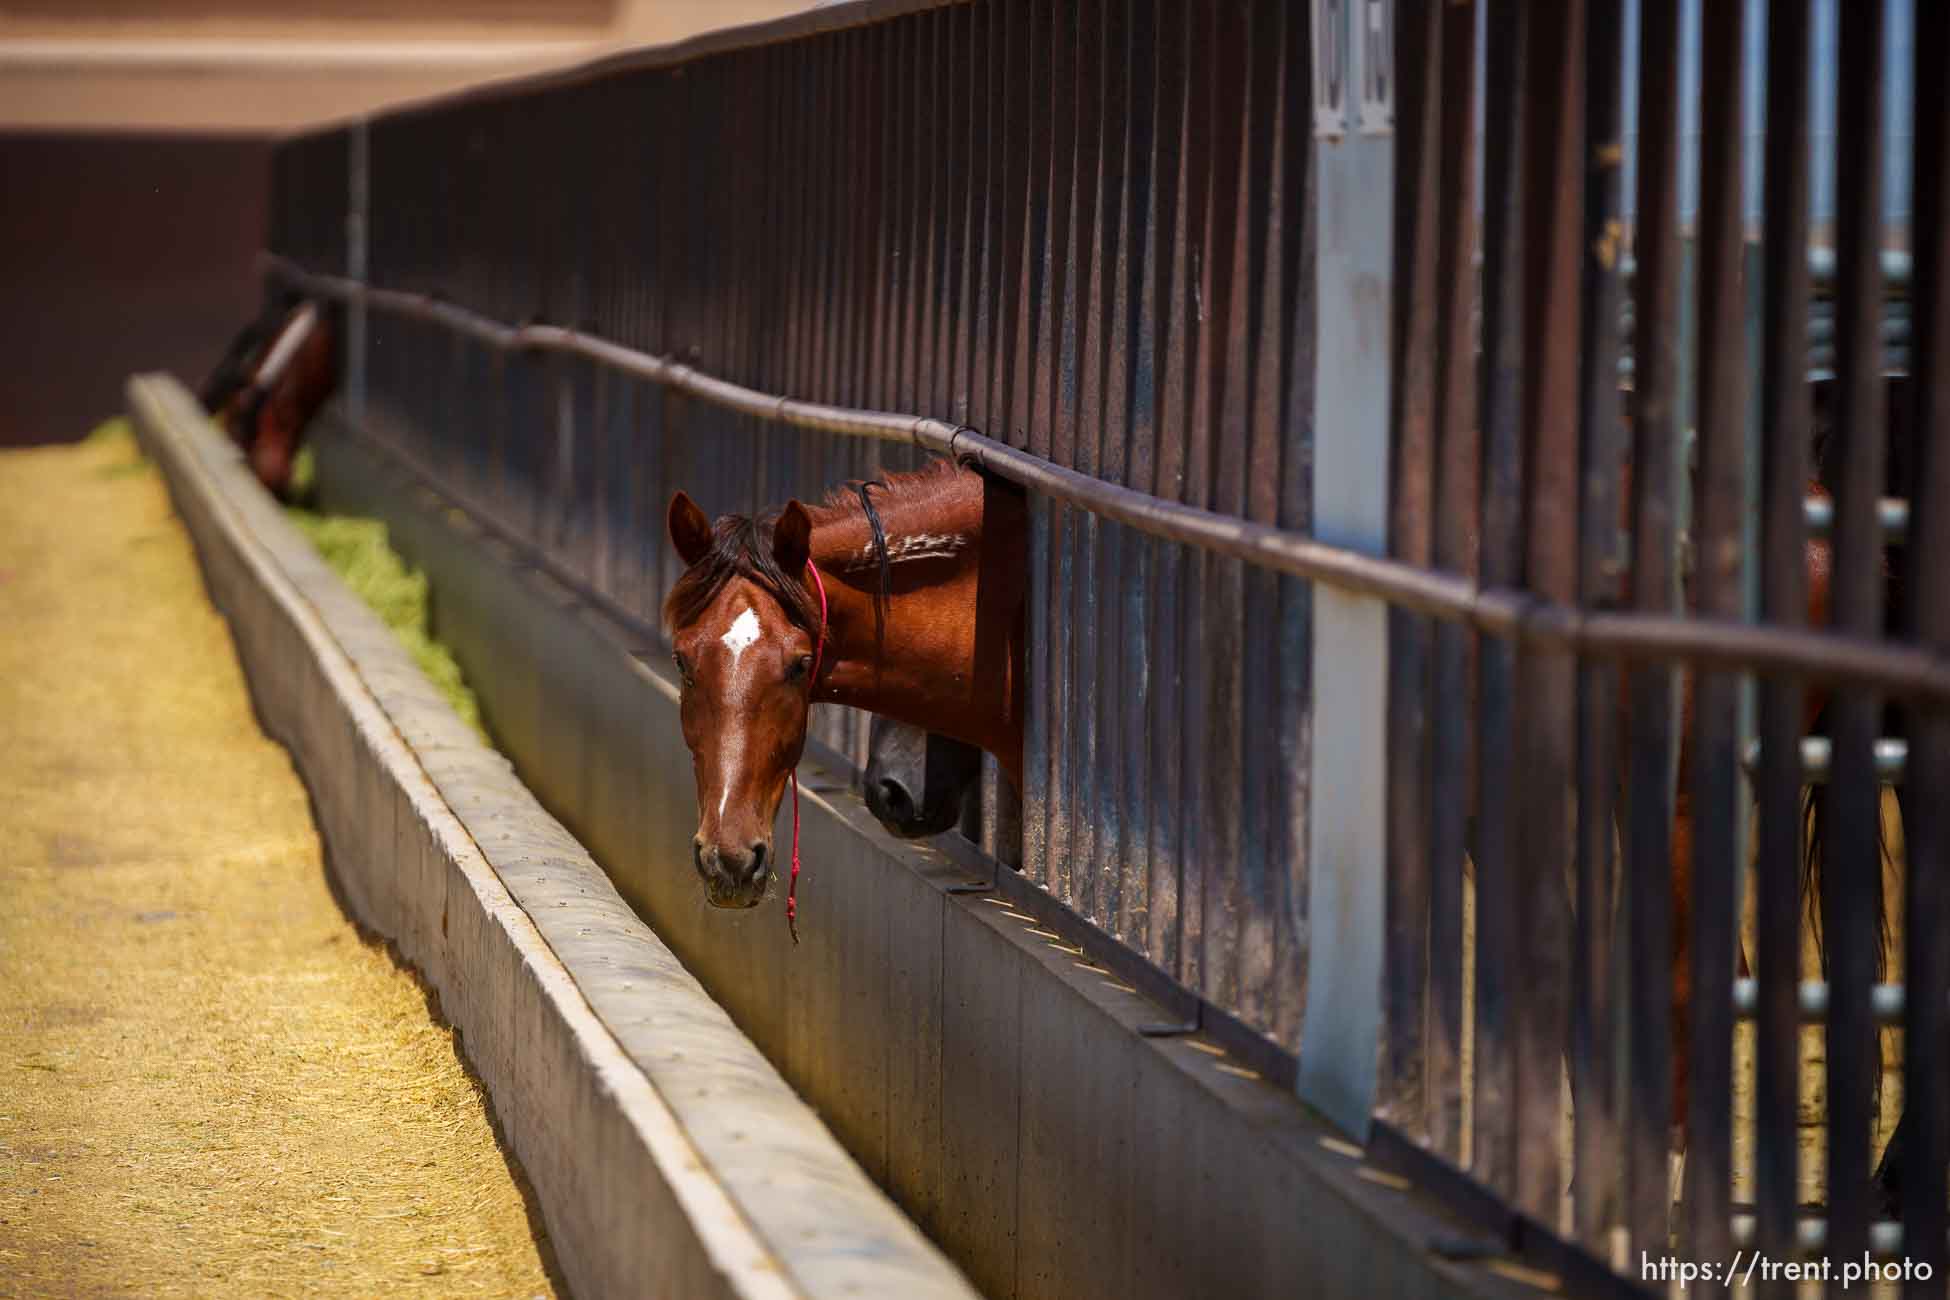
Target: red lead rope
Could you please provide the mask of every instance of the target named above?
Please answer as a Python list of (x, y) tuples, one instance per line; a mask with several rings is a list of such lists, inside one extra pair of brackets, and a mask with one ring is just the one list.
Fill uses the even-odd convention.
[[(788, 927), (794, 944), (799, 943), (796, 928), (796, 888), (801, 869), (799, 793), (795, 768), (789, 775), (793, 804), (793, 818), (791, 867), (786, 908)], [(817, 682), (821, 661), (828, 614), (827, 599), (822, 580), (815, 565), (808, 559), (806, 568), (812, 577), (820, 602), (820, 625), (817, 632), (811, 670), (808, 680), (809, 710), (811, 693)]]

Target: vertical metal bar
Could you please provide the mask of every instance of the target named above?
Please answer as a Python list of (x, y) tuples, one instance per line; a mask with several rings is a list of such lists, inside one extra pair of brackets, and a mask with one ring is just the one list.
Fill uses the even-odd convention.
[[(1269, 245), (1278, 249), (1277, 294), (1267, 294), (1268, 317), (1262, 346), (1275, 351), (1262, 365), (1259, 387), (1265, 398), (1254, 419), (1280, 429), (1276, 523), (1302, 533), (1312, 529), (1312, 453), (1315, 401), (1315, 233), (1313, 193), (1311, 21), (1296, 5), (1280, 8), (1281, 93), (1271, 151), (1278, 169), (1272, 191), (1277, 207), (1269, 219)], [(1274, 587), (1277, 678), (1269, 706), (1276, 721), (1272, 848), (1280, 874), (1275, 891), (1275, 977), (1279, 991), (1274, 1024), (1276, 1040), (1298, 1052), (1305, 1013), (1308, 930), (1311, 762), (1311, 586), (1298, 579), (1282, 575)]]
[[(1950, 721), (1939, 711), (1911, 712), (1909, 790), (1904, 819), (1907, 877), (1904, 917), (1905, 952), (1904, 1117), (1899, 1127), (1905, 1256), (1932, 1271), (1927, 1279), (1916, 1269), (1904, 1292), (1913, 1299), (1942, 1294), (1946, 1265), (1946, 1165), (1950, 1163), (1950, 1121), (1944, 1096), (1950, 1073), (1950, 945), (1940, 941), (1950, 923), (1950, 826), (1941, 800), (1924, 793), (1950, 788)], [(1950, 233), (1950, 85), (1941, 74), (1950, 63), (1950, 8), (1919, 4), (1915, 20), (1912, 327), (1910, 432), (1916, 500), (1907, 560), (1911, 635), (1940, 654), (1950, 650)]]
[[(1003, 121), (992, 155), (991, 173), (1000, 177), (1001, 202), (989, 204), (991, 227), (987, 244), (1002, 251), (992, 259), (990, 297), (995, 309), (990, 360), (991, 381), (990, 419), (1004, 441), (1021, 448), (1028, 445), (1027, 383), (1016, 383), (1018, 339), (1034, 306), (1026, 303), (1029, 271), (1027, 233), (1032, 223), (1028, 212), (1035, 119), (1032, 50), (1045, 39), (1034, 4), (1005, 4), (998, 0), (991, 12), (996, 31), (992, 93)], [(1033, 831), (1025, 815), (1025, 869), (1041, 850), (1032, 851), (1031, 838), (1040, 846), (1041, 830)], [(1038, 725), (1031, 691), (1032, 706), (1026, 722), (1032, 730)], [(1026, 741), (1026, 750), (1035, 752), (1033, 743)]]
[[(1577, 600), (1580, 521), (1578, 410), (1581, 238), (1584, 191), (1583, 144), (1584, 0), (1537, 8), (1524, 50), (1532, 66), (1524, 78), (1522, 284), (1524, 299), (1523, 479), (1528, 498), (1523, 541), (1524, 584), (1540, 595), (1565, 605)], [(1576, 724), (1576, 661), (1566, 654), (1525, 649), (1516, 655), (1522, 692), (1515, 698), (1521, 784), (1516, 833), (1519, 852), (1512, 871), (1517, 901), (1516, 1058), (1516, 1204), (1539, 1222), (1557, 1225), (1562, 1186), (1560, 1148), (1562, 1069), (1567, 1042), (1572, 975), (1570, 913), (1564, 866), (1574, 859), (1570, 778), (1574, 768)]]
[[(1515, 587), (1522, 579), (1523, 448), (1520, 442), (1523, 394), (1522, 147), (1529, 10), (1513, 0), (1491, 0), (1487, 13), (1484, 148), (1481, 429), (1484, 445), (1481, 572), (1484, 583)], [(1479, 647), (1477, 687), (1479, 810), (1474, 856), (1476, 871), (1476, 1028), (1474, 1066), (1474, 1169), (1479, 1180), (1502, 1195), (1515, 1196), (1518, 1106), (1515, 1038), (1519, 1005), (1517, 948), (1525, 940), (1515, 928), (1518, 910), (1514, 836), (1517, 792), (1505, 778), (1516, 750), (1515, 654), (1507, 641), (1487, 637)]]
[[(766, 391), (784, 391), (779, 361), (785, 317), (773, 304), (788, 280), (787, 245), (776, 233), (787, 225), (777, 195), (789, 185), (798, 169), (784, 164), (780, 144), (789, 122), (783, 108), (784, 58), (805, 53), (773, 46), (743, 52), (739, 62), (745, 74), (737, 95), (745, 106), (746, 191), (738, 206), (745, 228), (741, 261), (739, 331), (748, 383)], [(767, 503), (798, 495), (798, 485), (782, 475), (785, 446), (795, 439), (796, 431), (754, 420), (759, 481), (756, 499)]]
[[(345, 222), (348, 277), (357, 282), (365, 282), (369, 275), (369, 240), (371, 204), (370, 169), (370, 119), (359, 118), (347, 129), (348, 189)], [(367, 418), (368, 372), (368, 321), (365, 303), (361, 300), (349, 303), (344, 312), (347, 323), (345, 370), (347, 377), (348, 414), (355, 424), (363, 425)]]
[(955, 9), (948, 58), (962, 70), (957, 94), (960, 115), (950, 169), (957, 187), (953, 218), (960, 232), (956, 245), (959, 271), (952, 279), (960, 299), (951, 347), (950, 408), (945, 418), (986, 428), (985, 336), (987, 331), (987, 229), (988, 163), (994, 136), (989, 100), (991, 9), (981, 4)]
[[(1162, 97), (1157, 35), (1159, 28), (1157, 0), (1134, 0), (1130, 7), (1129, 72), (1129, 156), (1124, 191), (1127, 197), (1126, 225), (1121, 244), (1125, 266), (1118, 278), (1116, 320), (1111, 338), (1112, 354), (1129, 356), (1128, 382), (1114, 387), (1128, 401), (1128, 444), (1123, 481), (1142, 492), (1154, 490), (1158, 389), (1156, 336), (1158, 232), (1162, 191), (1158, 184), (1159, 117)], [(1119, 937), (1162, 964), (1155, 916), (1151, 770), (1154, 739), (1149, 721), (1154, 707), (1151, 651), (1156, 629), (1147, 617), (1152, 598), (1150, 578), (1158, 549), (1132, 530), (1123, 534), (1122, 583), (1118, 591), (1125, 661), (1121, 694), (1123, 743), (1120, 758), (1124, 830), (1121, 860), (1126, 873)]]
[[(1243, 5), (1218, 8), (1208, 75), (1211, 80), (1212, 175), (1207, 192), (1203, 308), (1213, 327), (1203, 331), (1193, 434), (1204, 446), (1207, 499), (1216, 511), (1233, 516), (1244, 514), (1247, 472), (1250, 295), (1244, 283), (1251, 225), (1245, 152), (1249, 149), (1248, 19)], [(1242, 708), (1243, 576), (1241, 563), (1207, 553), (1199, 557), (1204, 584), (1202, 667), (1205, 717), (1201, 789), (1202, 834), (1197, 844), (1205, 893), (1203, 940), (1204, 991), (1221, 1006), (1245, 1010), (1252, 1023), (1263, 1023), (1267, 1008), (1256, 1003), (1241, 979), (1248, 933), (1242, 796), (1244, 744)]]
[[(1736, 620), (1743, 616), (1747, 422), (1745, 296), (1740, 283), (1743, 253), (1741, 100), (1744, 4), (1725, 4), (1703, 9), (1702, 80), (1715, 90), (1703, 96), (1698, 247), (1699, 294), (1696, 366), (1699, 398), (1699, 461), (1695, 488), (1693, 604), (1702, 616)], [(1738, 681), (1732, 674), (1695, 669), (1691, 746), (1680, 767), (1690, 767), (1691, 785), (1679, 797), (1690, 802), (1691, 856), (1690, 1084), (1687, 1117), (1686, 1198), (1691, 1250), (1701, 1257), (1727, 1257), (1732, 1250), (1732, 981), (1736, 972), (1737, 906), (1736, 818), (1743, 815), (1736, 764)], [(1706, 1294), (1724, 1294), (1724, 1280), (1715, 1279)]]
[[(1214, 329), (1209, 304), (1210, 209), (1208, 196), (1214, 147), (1212, 122), (1214, 13), (1209, 6), (1192, 5), (1185, 48), (1186, 89), (1181, 152), (1183, 172), (1179, 271), (1185, 329), (1180, 338), (1184, 409), (1179, 463), (1183, 501), (1209, 508), (1211, 471), (1210, 422), (1203, 400), (1209, 357), (1206, 336)], [(1207, 871), (1214, 865), (1209, 857), (1201, 764), (1180, 764), (1172, 793), (1178, 808), (1180, 979), (1193, 990), (1206, 990)], [(1204, 687), (1207, 652), (1205, 557), (1201, 551), (1178, 547), (1176, 567), (1179, 624), (1177, 711), (1181, 738), (1203, 745), (1209, 737), (1208, 696)]]
[[(1157, 30), (1156, 214), (1147, 256), (1147, 289), (1156, 296), (1140, 313), (1140, 369), (1156, 376), (1151, 472), (1154, 493), (1169, 500), (1182, 500), (1187, 371), (1196, 316), (1189, 304), (1188, 193), (1191, 185), (1185, 132), (1191, 81), (1187, 75), (1191, 30), (1189, 6), (1173, 0), (1160, 0)], [(1181, 547), (1150, 542), (1154, 578), (1150, 615), (1152, 738), (1148, 797), (1151, 815), (1149, 855), (1149, 954), (1165, 971), (1186, 979), (1182, 865), (1184, 813), (1179, 796), (1182, 769), (1180, 579), (1184, 559)]]
[[(949, 111), (954, 101), (953, 79), (941, 57), (948, 17), (947, 11), (932, 11), (909, 18), (915, 32), (914, 57), (905, 72), (915, 109), (908, 142), (911, 155), (910, 227), (911, 231), (901, 375), (905, 409), (932, 415), (940, 410), (935, 391), (937, 342), (943, 321), (939, 309), (947, 294), (941, 270), (946, 256), (945, 230), (937, 215), (947, 199), (941, 171), (952, 144)], [(919, 450), (882, 443), (880, 452), (883, 466), (888, 470), (906, 469), (918, 462)]]
[[(1049, 455), (1050, 426), (1039, 420), (1033, 380), (1035, 357), (1046, 344), (1044, 309), (1049, 236), (1050, 68), (1053, 20), (1047, 0), (1035, 0), (1013, 50), (1015, 75), (1010, 88), (1030, 106), (1017, 147), (1028, 164), (1019, 192), (1024, 200), (1010, 205), (1008, 214), (1023, 230), (1010, 271), (1014, 281), (1009, 423), (1034, 454)], [(1049, 841), (1050, 765), (1061, 727), (1052, 706), (1055, 661), (1050, 653), (1049, 584), (1051, 565), (1050, 506), (1033, 498), (1030, 504), (1030, 546), (1029, 640), (1026, 667), (1028, 709), (1024, 761), (1023, 820), (1025, 873), (1040, 883), (1050, 883), (1054, 866)]]
[(870, 115), (876, 132), (869, 148), (885, 179), (878, 189), (879, 202), (862, 228), (863, 266), (868, 269), (870, 298), (863, 313), (865, 344), (858, 376), (860, 387), (851, 399), (863, 405), (892, 409), (897, 399), (900, 297), (908, 268), (907, 232), (901, 219), (906, 180), (899, 131), (910, 124), (909, 106), (901, 102), (899, 71), (911, 57), (906, 48), (909, 26), (903, 22), (872, 26), (865, 32), (871, 43), (880, 96)]
[[(1091, 325), (1086, 362), (1098, 379), (1102, 432), (1098, 473), (1109, 482), (1128, 484), (1131, 425), (1131, 347), (1129, 277), (1137, 262), (1130, 245), (1135, 165), (1132, 157), (1137, 111), (1132, 86), (1133, 15), (1127, 5), (1112, 3), (1103, 6), (1101, 144), (1098, 189), (1102, 247), (1095, 259), (1087, 320)], [(1093, 519), (1098, 661), (1097, 753), (1104, 757), (1096, 772), (1095, 860), (1091, 869), (1099, 884), (1098, 919), (1107, 931), (1129, 945), (1135, 938), (1131, 921), (1135, 880), (1144, 874), (1142, 858), (1134, 855), (1129, 789), (1124, 778), (1131, 749), (1144, 745), (1142, 735), (1125, 729), (1129, 698), (1134, 691), (1131, 646), (1122, 632), (1127, 581), (1125, 531), (1119, 524)]]
[[(1058, 26), (1072, 26), (1066, 40), (1059, 42), (1057, 143), (1053, 160), (1054, 184), (1067, 193), (1059, 287), (1053, 291), (1056, 325), (1053, 362), (1054, 454), (1060, 462), (1092, 475), (1096, 474), (1101, 406), (1085, 415), (1083, 385), (1089, 328), (1083, 320), (1099, 242), (1095, 231), (1101, 36), (1095, 5), (1082, 0)], [(1052, 783), (1052, 829), (1061, 828), (1063, 896), (1087, 917), (1097, 908), (1091, 868), (1094, 858), (1095, 687), (1094, 593), (1089, 589), (1088, 546), (1093, 529), (1085, 511), (1061, 506), (1053, 630), (1057, 639), (1059, 699), (1065, 737), (1054, 753), (1060, 779)]]
[[(1234, 311), (1243, 303), (1244, 337), (1232, 360), (1245, 434), (1243, 504), (1247, 517), (1273, 526), (1279, 523), (1284, 426), (1280, 386), (1285, 345), (1282, 293), (1286, 280), (1281, 222), (1300, 217), (1282, 206), (1282, 75), (1289, 70), (1284, 44), (1282, 5), (1260, 1), (1249, 10), (1245, 169), (1240, 188), (1242, 240), (1235, 252)], [(1242, 1009), (1254, 1027), (1278, 1037), (1282, 1000), (1298, 992), (1299, 970), (1280, 964), (1280, 935), (1289, 857), (1280, 819), (1289, 772), (1280, 761), (1278, 577), (1270, 572), (1241, 564), (1243, 607), (1239, 694), (1242, 742), (1241, 854), (1243, 887), (1240, 945)], [(1292, 1016), (1287, 1046), (1297, 1051), (1299, 1020)]]
[[(1337, 665), (1332, 679), (1314, 675), (1311, 710), (1317, 751), (1336, 756), (1314, 770), (1309, 842), (1311, 949), (1299, 1074), (1299, 1094), (1344, 1128), (1364, 1139), (1371, 1121), (1380, 1033), (1385, 870), (1384, 745), (1372, 724), (1385, 715), (1388, 647), (1385, 606), (1319, 589), (1314, 595), (1313, 662)], [(1384, 554), (1388, 519), (1388, 415), (1394, 147), (1382, 128), (1343, 120), (1337, 134), (1317, 128), (1318, 310), (1314, 521), (1320, 540)], [(1361, 42), (1345, 29), (1330, 33), (1316, 49), (1315, 76), (1321, 77), (1322, 53), (1344, 52), (1354, 86), (1362, 86)], [(1323, 16), (1347, 12), (1315, 0), (1317, 41)]]
[[(1434, 492), (1438, 297), (1436, 289), (1441, 162), (1439, 144), (1443, 99), (1439, 6), (1423, 0), (1402, 5), (1398, 35), (1399, 125), (1395, 196), (1394, 390), (1391, 401), (1390, 554), (1405, 563), (1428, 567), (1432, 558), (1432, 497)], [(1429, 619), (1398, 609), (1390, 611), (1388, 726), (1387, 952), (1384, 963), (1386, 1040), (1376, 1106), (1377, 1115), (1412, 1137), (1427, 1138), (1428, 1124), (1424, 1069), (1430, 900), (1428, 719)]]
[[(1105, 425), (1104, 348), (1106, 263), (1115, 246), (1115, 198), (1104, 190), (1105, 170), (1114, 150), (1104, 136), (1110, 6), (1086, 0), (1078, 6), (1076, 65), (1076, 161), (1072, 182), (1071, 271), (1066, 290), (1064, 362), (1065, 391), (1074, 394), (1075, 469), (1101, 478), (1115, 434)], [(1103, 870), (1102, 841), (1114, 837), (1115, 823), (1110, 784), (1100, 779), (1099, 755), (1109, 752), (1100, 705), (1116, 689), (1109, 644), (1100, 638), (1100, 611), (1115, 602), (1104, 600), (1100, 521), (1088, 511), (1070, 511), (1072, 536), (1071, 665), (1073, 688), (1069, 751), (1074, 895), (1079, 914), (1103, 926), (1114, 890)]]
[[(715, 269), (708, 290), (713, 322), (714, 371), (742, 383), (750, 383), (744, 331), (746, 281), (758, 256), (747, 233), (747, 218), (753, 208), (749, 195), (750, 179), (758, 173), (746, 134), (755, 96), (747, 89), (743, 72), (750, 62), (749, 52), (740, 51), (700, 61), (697, 66), (706, 95), (709, 132), (706, 143), (714, 163), (710, 186), (716, 212), (713, 220)], [(730, 445), (721, 449), (735, 474), (736, 498), (754, 512), (767, 503), (760, 452), (766, 437), (759, 423), (743, 416), (720, 417)]]
[(938, 58), (947, 75), (945, 131), (946, 146), (940, 152), (935, 218), (938, 228), (939, 254), (937, 307), (939, 312), (931, 414), (960, 424), (968, 420), (967, 362), (970, 354), (968, 334), (973, 305), (969, 276), (974, 262), (969, 180), (976, 164), (971, 140), (973, 87), (983, 68), (983, 57), (973, 39), (974, 12), (966, 6), (949, 11), (943, 20)]
[[(1619, 1159), (1616, 989), (1614, 981), (1617, 866), (1614, 848), (1618, 731), (1618, 671), (1612, 663), (1587, 659), (1578, 669), (1576, 962), (1573, 969), (1571, 1080), (1574, 1107), (1575, 1236), (1588, 1248), (1609, 1255), (1609, 1230), (1618, 1221)], [(1582, 447), (1579, 602), (1584, 608), (1615, 608), (1622, 597), (1619, 516), (1625, 453), (1622, 405), (1617, 381), (1621, 298), (1623, 137), (1621, 120), (1623, 0), (1591, 0), (1585, 49), (1586, 104), (1582, 343), (1580, 416)]]
[[(1053, 4), (1046, 96), (1049, 109), (1046, 180), (1046, 217), (1032, 374), (1032, 436), (1045, 438), (1046, 455), (1060, 465), (1072, 465), (1076, 455), (1074, 306), (1069, 241), (1073, 208), (1072, 180), (1076, 170), (1076, 71), (1079, 28), (1074, 4)], [(1044, 599), (1047, 720), (1045, 769), (1046, 883), (1065, 902), (1074, 900), (1073, 806), (1075, 709), (1072, 605), (1075, 511), (1053, 501), (1043, 507), (1046, 559)]]
[[(1441, 569), (1473, 575), (1478, 571), (1480, 488), (1474, 312), (1475, 190), (1476, 3), (1470, 0), (1443, 7), (1440, 35), (1445, 101), (1452, 109), (1442, 116), (1438, 189), (1444, 200), (1438, 228), (1437, 273), (1438, 303), (1434, 561)], [(1435, 710), (1430, 729), (1431, 800), (1429, 838), (1431, 861), (1429, 962), (1434, 982), (1429, 1040), (1430, 1142), (1432, 1149), (1460, 1165), (1466, 1158), (1461, 1064), (1464, 1035), (1464, 868), (1473, 771), (1472, 711), (1462, 703), (1474, 697), (1468, 671), (1477, 638), (1469, 629), (1444, 620), (1434, 628), (1432, 696), (1447, 705)]]
[[(1003, 68), (1000, 17), (992, 3), (979, 3), (964, 10), (968, 17), (968, 39), (956, 47), (965, 50), (968, 67), (968, 178), (965, 221), (968, 234), (962, 326), (956, 344), (959, 361), (955, 419), (990, 430), (996, 437), (1007, 438), (991, 421), (991, 401), (996, 388), (993, 342), (996, 328), (999, 245), (993, 234), (1000, 204), (992, 190), (997, 182), (994, 164), (1002, 143), (1001, 114), (995, 109)], [(983, 849), (1002, 861), (1020, 864), (1020, 791), (1011, 789), (992, 756), (983, 756), (980, 786)], [(1013, 834), (1003, 825), (1011, 805), (1018, 809)]]
[[(1670, 849), (1675, 751), (1673, 672), (1661, 664), (1630, 670), (1629, 779), (1625, 799), (1626, 913), (1632, 963), (1627, 994), (1629, 1058), (1633, 1082), (1624, 1119), (1627, 1250), (1665, 1246), (1670, 1208), (1667, 1164), (1672, 1120)], [(1678, 385), (1677, 79), (1678, 69), (1678, 0), (1642, 0), (1640, 104), (1634, 326), (1635, 392), (1632, 513), (1634, 549), (1630, 598), (1642, 612), (1672, 611), (1680, 437), (1676, 397)]]
[[(1886, 472), (1885, 408), (1879, 335), (1882, 297), (1880, 254), (1883, 20), (1881, 3), (1841, 6), (1837, 118), (1836, 335), (1838, 394), (1833, 435), (1839, 441), (1832, 602), (1834, 627), (1865, 637), (1880, 634), (1883, 620), (1882, 545), (1875, 512)], [(1878, 964), (1880, 786), (1874, 771), (1873, 746), (1880, 720), (1879, 700), (1867, 689), (1842, 688), (1831, 701), (1832, 777), (1825, 790), (1828, 832), (1821, 872), (1822, 932), (1830, 985), (1827, 1044), (1829, 1255), (1853, 1260), (1867, 1247), (1871, 1208), (1868, 1196), (1870, 1126), (1878, 1063), (1878, 1035), (1870, 1011), (1870, 990)]]

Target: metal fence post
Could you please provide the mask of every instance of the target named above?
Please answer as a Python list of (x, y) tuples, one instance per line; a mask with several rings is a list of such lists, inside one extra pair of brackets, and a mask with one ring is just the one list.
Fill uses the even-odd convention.
[[(368, 236), (370, 205), (369, 164), (369, 120), (361, 118), (350, 127), (348, 146), (348, 209), (346, 215), (347, 276), (355, 282), (364, 283), (368, 276)], [(348, 413), (355, 424), (364, 424), (366, 412), (367, 378), (367, 307), (361, 298), (346, 305), (347, 344), (344, 362)]]
[[(1314, 29), (1317, 262), (1317, 374), (1314, 465), (1314, 531), (1319, 540), (1377, 555), (1386, 554), (1388, 513), (1391, 276), (1394, 143), (1392, 136), (1394, 0), (1312, 0)], [(1307, 1005), (1297, 1084), (1301, 1097), (1351, 1134), (1365, 1141), (1372, 1115), (1381, 1031), (1384, 932), (1387, 607), (1382, 602), (1315, 586), (1312, 683), (1313, 752)]]

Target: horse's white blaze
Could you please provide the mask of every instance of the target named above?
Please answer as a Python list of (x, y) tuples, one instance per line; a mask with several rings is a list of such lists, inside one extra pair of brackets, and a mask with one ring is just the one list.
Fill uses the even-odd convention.
[(317, 320), (317, 311), (314, 303), (306, 302), (285, 325), (253, 375), (252, 383), (260, 387), (267, 386), (277, 380), (310, 334)]
[[(757, 642), (761, 635), (760, 621), (755, 610), (747, 606), (736, 618), (720, 639), (732, 656), (731, 671), (735, 673), (743, 652)], [(728, 727), (720, 740), (720, 778), (723, 785), (716, 818), (722, 823), (742, 746), (742, 730)]]
[(754, 610), (747, 608), (738, 616), (720, 640), (732, 654), (732, 667), (734, 672), (743, 652), (757, 641), (761, 634), (759, 620)]
[(721, 792), (717, 815), (717, 819), (721, 826), (728, 802), (729, 791), (736, 777), (743, 737), (741, 729), (727, 728), (720, 742), (720, 770)]

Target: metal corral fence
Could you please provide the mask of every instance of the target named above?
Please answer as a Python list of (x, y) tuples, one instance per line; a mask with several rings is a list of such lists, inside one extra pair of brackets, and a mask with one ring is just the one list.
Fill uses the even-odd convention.
[[(1934, 4), (1914, 14), (1914, 124), (1882, 121), (1883, 5), (1841, 5), (1833, 268), (1809, 258), (1811, 5), (1637, 3), (1628, 100), (1624, 0), (1462, 3), (979, 0), (851, 5), (424, 106), (294, 141), (279, 153), (273, 243), (283, 278), (352, 303), (351, 412), (410, 465), (651, 642), (675, 562), (662, 545), (663, 504), (680, 485), (714, 510), (746, 510), (957, 450), (1035, 493), (1022, 867), (1094, 953), (1112, 950), (1170, 1005), (1314, 1103), (1493, 1237), (1586, 1288), (1632, 1287), (1667, 1246), (1674, 1054), (1689, 1062), (1685, 1255), (1891, 1252), (1943, 1268), (1948, 956), (1941, 791), (1950, 772), (1950, 465), (1947, 24)], [(1901, 1224), (1872, 1224), (1870, 1135), (1878, 1024), (1903, 1026), (1908, 1162)], [(1875, 983), (1878, 784), (1905, 757), (1906, 947), (1889, 982)], [(1826, 1016), (1827, 1217), (1797, 1205), (1800, 1025)], [(1803, 758), (1820, 761), (1826, 819), (1825, 985), (1801, 982)], [(1914, 502), (1888, 502), (1883, 299), (1895, 277), (1889, 342), (1913, 359), (1904, 444)], [(1695, 38), (1702, 77), (1696, 229), (1681, 239), (1679, 51)], [(1884, 139), (1913, 140), (1913, 257), (1882, 258)], [(1735, 1020), (1755, 1020), (1751, 1204), (1734, 1203)], [(1835, 372), (1833, 501), (1810, 501), (1810, 360)], [(1759, 800), (1752, 979), (1735, 982), (1747, 840), (1743, 745)], [(1833, 629), (1807, 626), (1809, 524), (1833, 535)], [(815, 737), (857, 764), (862, 721), (824, 709)], [(1808, 684), (1833, 690), (1824, 743), (1799, 745)], [(1740, 89), (1763, 71), (1764, 132), (1743, 136)], [(1900, 704), (1908, 746), (1876, 743), (1884, 701)], [(1832, 283), (1831, 339), (1810, 328), (1816, 279)], [(1757, 221), (1741, 190), (1756, 148), (1765, 190)], [(990, 790), (985, 847), (1009, 856), (995, 829), (1006, 791)], [(1675, 970), (1692, 992), (1681, 1034), (1672, 1033)], [(1885, 553), (1909, 598), (1885, 610)], [(1627, 133), (1638, 139), (1630, 196), (1620, 182)], [(1675, 914), (1674, 850), (1691, 868)]]

